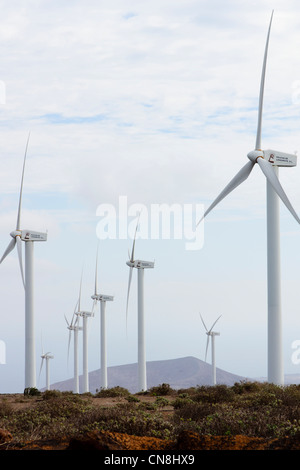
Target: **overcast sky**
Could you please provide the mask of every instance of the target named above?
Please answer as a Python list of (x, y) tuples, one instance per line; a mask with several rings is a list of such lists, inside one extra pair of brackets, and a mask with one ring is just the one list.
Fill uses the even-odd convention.
[[(1, 1), (0, 56), (1, 103), (0, 174), (0, 251), (4, 251), (10, 240), (9, 233), (15, 228), (22, 166), (27, 137), (30, 132), (23, 196), (22, 227), (48, 232), (47, 243), (35, 243), (35, 299), (37, 376), (42, 349), (52, 352), (51, 381), (55, 382), (72, 377), (72, 359), (67, 363), (68, 332), (64, 316), (71, 318), (78, 296), (81, 271), (84, 264), (82, 304), (91, 309), (96, 254), (102, 210), (109, 207), (115, 209), (117, 230), (126, 215), (129, 233), (99, 240), (99, 290), (116, 298), (107, 305), (107, 349), (108, 365), (128, 364), (137, 361), (136, 271), (132, 284), (127, 333), (125, 320), (128, 274), (127, 258), (138, 208), (143, 207), (140, 229), (146, 236), (137, 239), (135, 256), (155, 262), (155, 268), (145, 272), (145, 298), (147, 361), (189, 356), (204, 359), (206, 337), (198, 312), (210, 326), (220, 314), (216, 344), (217, 367), (247, 377), (267, 376), (267, 331), (265, 179), (256, 167), (248, 180), (217, 207), (206, 220), (199, 249), (187, 249), (187, 231), (179, 238), (171, 231), (169, 239), (151, 237), (151, 211), (155, 205), (177, 206), (187, 218), (190, 209), (195, 224), (198, 209), (209, 205), (247, 160), (247, 153), (254, 148), (260, 75), (269, 20), (274, 7), (267, 68), (262, 137), (262, 146), (293, 153), (300, 148), (300, 5), (294, 0), (279, 1), (155, 0), (151, 2), (141, 1), (12, 0)], [(16, 251), (0, 265), (1, 324), (0, 338), (6, 345), (6, 362), (0, 365), (0, 393), (22, 391), (24, 386), (24, 294)], [(300, 298), (300, 228), (283, 206), (281, 212), (283, 330), (285, 373), (299, 373), (300, 366), (292, 362), (292, 343), (300, 338), (299, 302)], [(280, 169), (280, 179), (296, 211), (300, 213), (300, 166)], [(89, 366), (92, 371), (100, 367), (99, 306), (95, 317), (90, 320), (89, 347)], [(42, 374), (37, 386), (44, 386), (45, 378)]]

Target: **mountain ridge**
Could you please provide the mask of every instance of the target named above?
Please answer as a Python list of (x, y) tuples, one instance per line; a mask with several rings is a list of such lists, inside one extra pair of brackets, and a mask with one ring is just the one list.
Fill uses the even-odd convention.
[[(163, 383), (169, 384), (171, 388), (178, 389), (204, 385), (212, 385), (212, 365), (205, 362), (192, 356), (188, 356), (182, 358), (152, 361), (147, 362), (147, 383), (148, 389)], [(125, 388), (131, 393), (138, 393), (138, 363), (133, 363), (116, 366), (111, 366), (107, 368), (108, 388), (119, 386)], [(237, 382), (248, 380), (246, 377), (241, 376), (216, 368), (216, 378), (217, 384), (222, 384), (230, 386)], [(100, 368), (89, 373), (89, 392), (94, 393), (101, 389), (101, 381)], [(51, 384), (51, 389), (63, 391), (69, 391), (73, 390), (73, 377), (69, 379)], [(82, 393), (83, 379), (81, 374), (79, 377), (79, 392)]]

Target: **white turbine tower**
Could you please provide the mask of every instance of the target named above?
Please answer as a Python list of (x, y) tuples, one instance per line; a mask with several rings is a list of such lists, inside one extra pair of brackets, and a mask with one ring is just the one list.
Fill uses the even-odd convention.
[(100, 346), (101, 360), (101, 388), (106, 389), (108, 384), (107, 377), (107, 362), (106, 339), (106, 301), (113, 301), (115, 297), (108, 295), (98, 294), (98, 286), (97, 288), (98, 280), (98, 272), (97, 274), (98, 268), (97, 266), (98, 262), (98, 251), (97, 253), (96, 261), (95, 278), (95, 284), (94, 295), (93, 293), (92, 298), (96, 304), (98, 300), (100, 303), (100, 338), (101, 342)]
[(281, 308), (280, 243), (279, 216), (279, 197), (291, 213), (298, 223), (300, 223), (300, 219), (293, 208), (280, 183), (278, 177), (278, 167), (291, 167), (296, 165), (296, 155), (281, 152), (274, 150), (261, 150), (261, 136), (263, 101), (265, 76), (269, 39), (273, 14), (272, 12), (266, 43), (261, 78), (258, 114), (258, 119), (255, 150), (249, 152), (247, 156), (249, 160), (229, 183), (209, 207), (202, 218), (198, 223), (224, 198), (232, 191), (247, 179), (256, 163), (260, 167), (267, 180), (267, 252), (268, 278), (268, 381), (280, 385), (284, 383), (282, 348)]
[(144, 307), (144, 269), (149, 269), (154, 268), (154, 262), (145, 261), (139, 260), (135, 260), (134, 255), (135, 243), (138, 224), (137, 222), (133, 243), (131, 255), (129, 260), (126, 263), (130, 268), (128, 287), (127, 301), (126, 316), (126, 322), (127, 319), (129, 295), (132, 277), (133, 268), (136, 268), (138, 271), (138, 383), (139, 391), (146, 391), (147, 389), (146, 357), (145, 348), (145, 330)]
[(43, 367), (44, 359), (46, 363), (46, 390), (50, 390), (50, 373), (49, 364), (49, 360), (54, 358), (54, 356), (49, 353), (51, 352), (46, 352), (48, 353), (42, 353), (41, 357), (42, 359), (40, 369), (40, 376)]
[[(5, 258), (14, 248), (17, 245), (20, 268), (25, 291), (25, 388), (36, 387), (36, 373), (35, 350), (34, 315), (34, 285), (33, 266), (34, 242), (47, 240), (47, 233), (35, 232), (31, 230), (21, 230), (21, 212), (23, 184), (26, 158), (29, 140), (28, 136), (24, 158), (18, 208), (16, 229), (10, 233), (12, 239), (0, 260), (0, 264)], [(23, 274), (22, 251), (22, 246), (21, 241), (25, 241), (25, 279)]]
[(89, 392), (89, 387), (88, 364), (88, 318), (93, 317), (94, 315), (94, 304), (92, 310), (92, 311), (81, 310), (81, 295), (82, 281), (82, 277), (81, 277), (79, 297), (78, 304), (78, 310), (74, 313), (78, 316), (82, 317), (83, 323), (82, 329), (83, 331), (83, 392), (85, 393)]
[(69, 330), (68, 354), (69, 357), (69, 352), (72, 332), (73, 332), (74, 338), (74, 352), (73, 350), (74, 358), (74, 393), (79, 393), (79, 378), (78, 357), (78, 332), (82, 330), (82, 327), (79, 326), (79, 317), (77, 316), (75, 315), (76, 307), (73, 315), (70, 324), (65, 316), (65, 318), (67, 323), (67, 327)]
[(208, 348), (209, 344), (209, 340), (211, 337), (211, 351), (212, 371), (212, 385), (216, 385), (216, 370), (215, 351), (215, 336), (219, 336), (221, 334), (218, 332), (213, 331), (213, 328), (221, 316), (218, 317), (211, 327), (210, 330), (208, 330), (201, 315), (200, 316), (203, 324), (206, 331), (207, 337), (205, 360), (206, 362)]

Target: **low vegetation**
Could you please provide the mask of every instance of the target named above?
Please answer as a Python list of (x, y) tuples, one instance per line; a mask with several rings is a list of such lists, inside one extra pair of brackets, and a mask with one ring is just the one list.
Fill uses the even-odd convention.
[[(4, 396), (0, 398), (0, 428), (10, 432), (15, 442), (21, 443), (30, 440), (62, 438), (78, 436), (88, 431), (99, 430), (125, 433), (140, 436), (158, 437), (165, 439), (176, 439), (180, 432), (188, 430), (202, 435), (221, 436), (243, 435), (253, 437), (272, 438), (300, 435), (300, 385), (280, 386), (265, 383), (249, 382), (240, 382), (230, 387), (219, 385), (213, 387), (203, 386), (180, 390), (173, 390), (167, 383), (153, 388), (146, 393), (133, 395), (125, 389), (118, 387), (100, 391), (94, 395), (90, 394), (77, 395), (70, 392), (48, 391), (42, 392), (26, 389), (23, 396), (17, 396), (20, 404), (34, 401), (31, 406), (16, 407)], [(97, 398), (111, 398), (116, 402), (108, 405)]]

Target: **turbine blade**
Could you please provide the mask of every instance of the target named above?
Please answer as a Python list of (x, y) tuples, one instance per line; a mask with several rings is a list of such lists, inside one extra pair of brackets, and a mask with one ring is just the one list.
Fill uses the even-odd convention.
[(82, 285), (83, 269), (82, 267), (82, 270), (80, 284), (79, 292), (78, 305), (78, 311), (80, 311), (81, 305), (81, 297)]
[(1, 264), (2, 262), (6, 257), (14, 248), (16, 243), (16, 239), (14, 237), (10, 242), (3, 255), (0, 261)]
[(243, 182), (248, 178), (255, 164), (255, 162), (250, 161), (245, 165), (241, 168), (241, 169), (229, 183), (209, 207), (206, 211), (203, 216), (199, 221), (196, 226), (197, 227), (204, 218), (215, 206), (231, 192)]
[(28, 145), (29, 143), (30, 133), (29, 133), (26, 146), (23, 164), (23, 168), (22, 173), (21, 183), (19, 199), (18, 213), (17, 217), (16, 230), (20, 230), (20, 226), (21, 210), (22, 197), (23, 187), (24, 174), (25, 170), (25, 165), (27, 153)]
[(127, 298), (126, 315), (126, 329), (127, 327), (128, 310), (129, 296), (131, 283), (132, 277), (133, 267), (130, 267), (129, 277), (128, 286)]
[(73, 331), (69, 330), (69, 334), (68, 347), (67, 362), (69, 359), (69, 354), (70, 348), (71, 336), (72, 332)]
[(205, 362), (206, 362), (208, 349), (209, 343), (209, 336), (208, 334), (206, 346), (205, 358)]
[(299, 224), (300, 224), (300, 220), (297, 214), (293, 208), (288, 198), (279, 181), (279, 180), (272, 167), (272, 164), (262, 158), (259, 158), (256, 160), (267, 179), (283, 202), (287, 208), (291, 213)]
[(19, 263), (21, 272), (22, 279), (24, 287), (25, 289), (25, 283), (23, 267), (22, 256), (22, 244), (21, 240), (19, 236), (16, 236), (15, 238), (16, 240), (18, 252)]
[(79, 310), (78, 306), (79, 307), (78, 303), (79, 305), (79, 299), (78, 299), (75, 305), (75, 306), (72, 318), (71, 324), (71, 326), (74, 318), (74, 317)]
[(39, 374), (39, 378), (42, 370), (44, 358), (42, 358), (40, 369)]
[(135, 244), (137, 231), (139, 223), (139, 221), (141, 212), (140, 210), (138, 217), (135, 231), (133, 243), (132, 247), (132, 251), (130, 259), (131, 262), (134, 262), (134, 256)]
[(201, 315), (199, 312), (199, 314), (203, 324), (206, 331), (208, 331), (208, 330)]
[(97, 295), (97, 291), (98, 275), (98, 250), (99, 244), (98, 242), (97, 249), (96, 259), (95, 276), (95, 289), (94, 294)]
[(270, 21), (265, 48), (262, 70), (260, 88), (259, 102), (258, 119), (255, 150), (261, 150), (261, 133), (262, 121), (263, 99), (264, 92), (265, 76), (267, 59), (269, 40), (270, 34), (273, 15), (273, 10)]
[[(75, 324), (74, 322), (74, 327), (79, 326), (79, 317), (80, 316), (76, 315)], [(74, 315), (73, 316), (74, 318)]]
[(213, 324), (210, 329), (209, 332), (210, 333), (217, 322), (222, 315), (221, 314)]
[(97, 300), (94, 300), (92, 306), (91, 312), (91, 316), (94, 317), (95, 315), (95, 309), (97, 306)]
[(42, 335), (42, 331), (41, 333), (41, 343), (42, 353), (42, 357), (44, 355), (43, 344)]
[(133, 262), (134, 262), (134, 258), (135, 242), (135, 236), (133, 242), (132, 247), (132, 251), (130, 257), (130, 261)]

